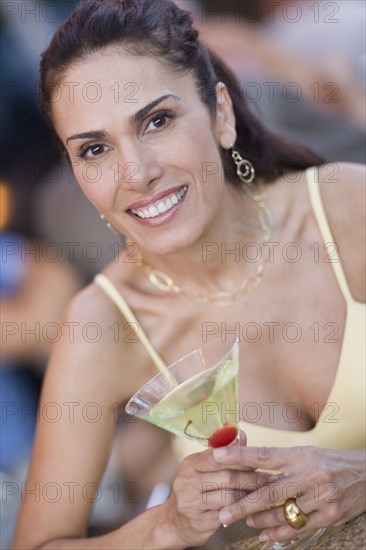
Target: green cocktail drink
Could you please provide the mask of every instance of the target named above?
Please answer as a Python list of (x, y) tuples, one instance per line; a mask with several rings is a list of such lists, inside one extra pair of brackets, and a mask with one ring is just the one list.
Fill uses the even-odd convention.
[(126, 407), (126, 411), (168, 431), (197, 441), (206, 446), (217, 447), (229, 444), (236, 438), (238, 431), (238, 420), (236, 410), (238, 399), (238, 341), (233, 337), (224, 342), (217, 340), (198, 349), (169, 366), (166, 372), (162, 372), (152, 379), (133, 396)]

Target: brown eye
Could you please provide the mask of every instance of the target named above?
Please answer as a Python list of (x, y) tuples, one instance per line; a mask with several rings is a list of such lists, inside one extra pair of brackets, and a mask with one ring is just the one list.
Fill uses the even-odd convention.
[(159, 115), (152, 120), (153, 124), (157, 127), (162, 127), (166, 122), (166, 116), (164, 115)]
[(173, 116), (166, 113), (159, 113), (151, 118), (148, 125), (147, 126), (147, 131), (152, 131), (152, 132), (161, 130), (168, 126), (170, 121), (171, 120), (168, 120), (173, 118)]
[(96, 157), (100, 155), (105, 152), (108, 148), (106, 145), (98, 144), (95, 144), (88, 146), (83, 149), (80, 154), (81, 157), (90, 158)]
[(94, 146), (90, 146), (87, 151), (90, 157), (91, 156), (96, 156), (104, 152), (104, 150), (102, 145), (92, 145)]

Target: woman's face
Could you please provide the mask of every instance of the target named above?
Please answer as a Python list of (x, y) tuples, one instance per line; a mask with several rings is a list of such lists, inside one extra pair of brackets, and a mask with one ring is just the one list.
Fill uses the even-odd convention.
[(235, 123), (230, 100), (222, 91), (218, 95), (218, 112), (214, 121), (199, 97), (192, 76), (174, 72), (154, 58), (131, 56), (115, 47), (102, 52), (98, 52), (70, 67), (67, 71), (53, 101), (53, 112), (56, 129), (68, 152), (76, 178), (86, 196), (114, 227), (118, 231), (136, 241), (143, 249), (160, 254), (173, 253), (200, 240), (218, 212), (228, 185), (224, 181), (219, 147), (229, 148), (235, 140)]

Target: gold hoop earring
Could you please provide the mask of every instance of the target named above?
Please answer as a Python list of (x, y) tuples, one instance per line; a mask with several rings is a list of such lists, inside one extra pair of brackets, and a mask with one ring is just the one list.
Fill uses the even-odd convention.
[(231, 154), (233, 159), (236, 166), (236, 171), (239, 178), (245, 185), (250, 185), (254, 180), (256, 175), (254, 167), (250, 161), (246, 159), (243, 159), (239, 152), (233, 149)]

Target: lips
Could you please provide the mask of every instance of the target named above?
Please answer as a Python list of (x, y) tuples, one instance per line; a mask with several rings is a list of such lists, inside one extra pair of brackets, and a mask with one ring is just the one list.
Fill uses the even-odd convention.
[(167, 193), (162, 193), (159, 195), (152, 201), (141, 201), (132, 205), (133, 207), (129, 208), (128, 212), (139, 218), (144, 219), (154, 218), (170, 210), (182, 200), (188, 191), (188, 186), (185, 185), (177, 190)]

